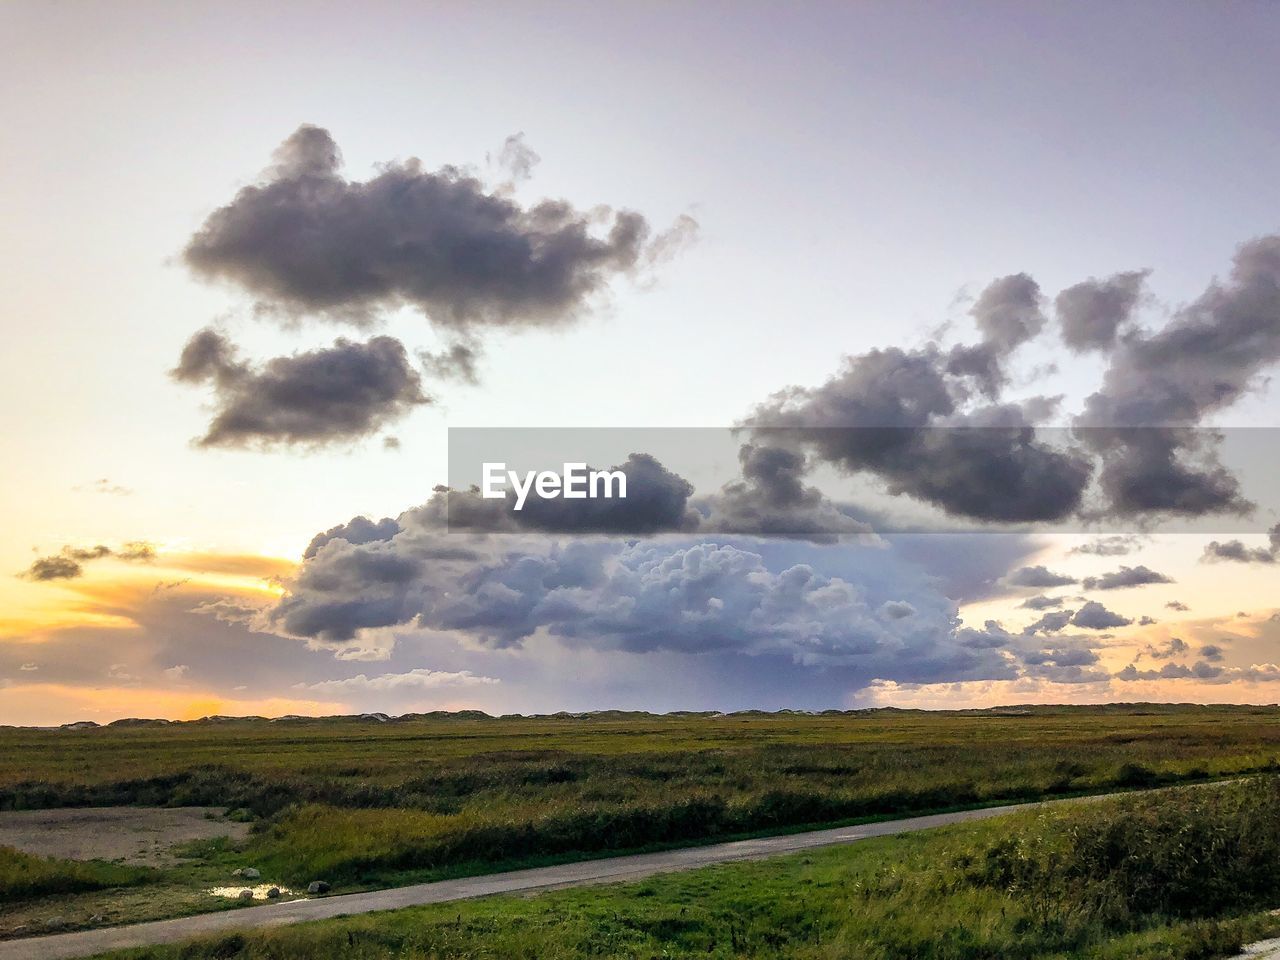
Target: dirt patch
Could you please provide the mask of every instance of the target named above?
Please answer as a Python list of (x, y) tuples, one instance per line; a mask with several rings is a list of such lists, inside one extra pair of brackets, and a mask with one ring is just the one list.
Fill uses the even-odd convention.
[(176, 808), (132, 807), (105, 807), (23, 811), (0, 811), (0, 844), (38, 855), (80, 860), (101, 859), (146, 866), (166, 866), (179, 861), (172, 851), (174, 845), (190, 841), (228, 836), (238, 841), (247, 835), (249, 824), (225, 820), (221, 808), (188, 807)]

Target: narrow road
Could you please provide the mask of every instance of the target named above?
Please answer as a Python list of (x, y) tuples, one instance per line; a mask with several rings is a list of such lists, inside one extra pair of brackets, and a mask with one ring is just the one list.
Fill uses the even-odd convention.
[(420, 884), (384, 890), (261, 905), (167, 920), (0, 942), (0, 960), (57, 960), (90, 956), (110, 950), (173, 943), (198, 936), (265, 927), (500, 894), (523, 893), (590, 884), (634, 880), (655, 874), (693, 869), (716, 864), (756, 859), (999, 816), (1034, 807), (1073, 801), (1059, 800), (994, 807), (671, 850), (653, 853), (631, 855)]

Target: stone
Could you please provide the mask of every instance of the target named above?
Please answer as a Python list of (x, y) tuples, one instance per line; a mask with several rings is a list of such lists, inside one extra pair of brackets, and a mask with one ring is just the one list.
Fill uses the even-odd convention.
[(306, 891), (310, 894), (322, 894), (328, 892), (330, 889), (330, 885), (324, 881), (313, 881), (308, 886)]
[(259, 879), (261, 875), (259, 870), (255, 868), (249, 867), (243, 869), (242, 875), (245, 879), (254, 880)]
[(281, 893), (280, 888), (272, 886), (268, 889), (266, 893), (267, 897), (272, 899), (280, 897)]
[(254, 895), (252, 889), (245, 889), (240, 891), (237, 898), (243, 901), (251, 901)]
[(63, 929), (67, 924), (65, 918), (58, 916), (47, 918), (44, 923), (45, 927), (51, 929)]

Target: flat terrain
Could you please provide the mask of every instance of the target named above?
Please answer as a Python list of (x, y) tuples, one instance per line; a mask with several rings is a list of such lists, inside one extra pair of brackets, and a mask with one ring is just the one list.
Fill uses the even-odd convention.
[(224, 808), (202, 808), (111, 807), (107, 808), (66, 808), (46, 810), (0, 811), (0, 845), (36, 855), (77, 860), (109, 860), (136, 866), (172, 866), (178, 861), (172, 850), (178, 844), (221, 837), (243, 840), (249, 832), (249, 824), (227, 821)]
[[(1280, 770), (1280, 712), (1277, 708), (1115, 705), (1095, 708), (1036, 707), (957, 713), (881, 710), (821, 714), (602, 714), (495, 718), (465, 714), (379, 719), (217, 720), (170, 725), (126, 724), (83, 730), (0, 729), (0, 810), (46, 823), (83, 814), (50, 812), (96, 808), (144, 827), (97, 849), (24, 838), (0, 846), (0, 939), (147, 921), (227, 909), (234, 905), (213, 890), (234, 887), (236, 869), (256, 868), (265, 884), (298, 891), (321, 879), (341, 894), (814, 828), (1053, 798), (1199, 783)], [(144, 832), (154, 815), (127, 809), (163, 808), (199, 834), (171, 847), (176, 832)], [(105, 861), (154, 855), (168, 851), (144, 868)], [(206, 807), (230, 815), (230, 822), (203, 819)]]

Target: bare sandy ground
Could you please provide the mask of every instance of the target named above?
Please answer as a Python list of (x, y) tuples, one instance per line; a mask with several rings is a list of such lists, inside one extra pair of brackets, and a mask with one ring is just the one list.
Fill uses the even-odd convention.
[(178, 860), (171, 852), (173, 845), (193, 840), (227, 836), (241, 840), (247, 833), (250, 825), (223, 819), (221, 808), (185, 807), (179, 808), (127, 807), (106, 807), (24, 811), (0, 811), (0, 846), (10, 846), (29, 853), (77, 860), (100, 859), (149, 866), (170, 865)]

